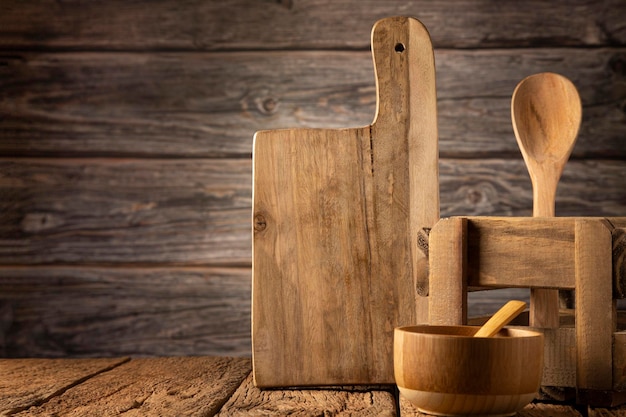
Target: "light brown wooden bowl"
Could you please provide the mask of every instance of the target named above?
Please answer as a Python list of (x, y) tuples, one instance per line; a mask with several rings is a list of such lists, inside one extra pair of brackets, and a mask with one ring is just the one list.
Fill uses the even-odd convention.
[(512, 415), (534, 399), (538, 391), (542, 377), (544, 343), (542, 334), (528, 330), (504, 329), (492, 338), (477, 338), (471, 337), (480, 327), (468, 326), (432, 326), (425, 325), (396, 328), (394, 335), (394, 365), (395, 379), (401, 394), (422, 412), (437, 415), (459, 415), (476, 414), (494, 416)]

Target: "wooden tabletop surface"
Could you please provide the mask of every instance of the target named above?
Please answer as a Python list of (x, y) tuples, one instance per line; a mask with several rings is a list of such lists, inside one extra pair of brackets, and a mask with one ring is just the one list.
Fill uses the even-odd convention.
[[(401, 398), (397, 402), (394, 386), (336, 387), (308, 389), (261, 390), (253, 386), (250, 360), (246, 358), (206, 357), (168, 357), (163, 358), (43, 359), (0, 359), (0, 416), (187, 416), (403, 416), (420, 416), (419, 412)], [(538, 416), (626, 416), (626, 406), (619, 409), (590, 409), (560, 404), (532, 403), (517, 416), (533, 417)]]

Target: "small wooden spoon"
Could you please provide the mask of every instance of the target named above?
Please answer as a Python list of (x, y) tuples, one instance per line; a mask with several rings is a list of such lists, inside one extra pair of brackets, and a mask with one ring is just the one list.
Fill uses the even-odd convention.
[[(541, 73), (527, 77), (519, 83), (513, 94), (511, 106), (512, 122), (517, 141), (531, 178), (533, 193), (533, 217), (555, 217), (555, 199), (557, 186), (564, 167), (573, 149), (581, 122), (582, 112), (581, 102), (576, 88), (566, 77), (552, 73)], [(554, 328), (559, 326), (559, 299), (558, 290), (532, 289), (531, 297), (530, 325), (534, 327)]]
[(523, 311), (526, 307), (526, 303), (522, 301), (511, 300), (498, 310), (474, 335), (474, 337), (492, 337), (502, 329), (506, 325)]

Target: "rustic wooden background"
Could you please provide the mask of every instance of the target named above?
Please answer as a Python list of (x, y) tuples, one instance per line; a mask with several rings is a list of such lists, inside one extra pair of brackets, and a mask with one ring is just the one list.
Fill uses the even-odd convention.
[(436, 52), (441, 166), (441, 215), (531, 215), (531, 185), (512, 131), (509, 106), (514, 87), (524, 76), (543, 71), (559, 72), (577, 85), (584, 105), (584, 118), (579, 140), (558, 190), (557, 215), (626, 216), (626, 0), (492, 0), (419, 1), (309, 0), (155, 0), (151, 1), (1, 0), (0, 5), (0, 357), (219, 354), (242, 356), (250, 355), (251, 199), (251, 144), (255, 130), (288, 127), (352, 127), (370, 124), (375, 111), (375, 89), (369, 35), (375, 20), (392, 15), (413, 15), (429, 28)]

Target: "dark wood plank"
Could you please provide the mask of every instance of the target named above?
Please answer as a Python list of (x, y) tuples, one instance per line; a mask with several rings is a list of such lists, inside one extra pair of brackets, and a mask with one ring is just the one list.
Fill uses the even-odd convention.
[(432, 34), (436, 47), (461, 47), (465, 48), (531, 45), (606, 45), (626, 42), (626, 32), (623, 23), (626, 7), (621, 0), (590, 1), (586, 0), (527, 1), (522, 8), (516, 0), (499, 0), (496, 6), (491, 0), (442, 2), (435, 0), (419, 1), (397, 0), (381, 2), (310, 0), (255, 1), (251, 0), (220, 1), (164, 0), (150, 2), (149, 7), (143, 2), (114, 1), (81, 3), (70, 1), (39, 0), (35, 1), (4, 0), (0, 9), (0, 44), (7, 48), (136, 49), (185, 49), (189, 50), (307, 48), (368, 48), (370, 27), (379, 18), (396, 15), (412, 15), (422, 20)]
[(106, 359), (0, 359), (0, 374), (2, 378), (0, 385), (0, 415), (10, 415), (41, 404), (83, 382), (103, 372), (108, 371), (128, 361), (124, 358)]
[(583, 105), (583, 118), (577, 142), (571, 158), (626, 158), (626, 150), (623, 139), (626, 135), (626, 129), (624, 101), (626, 93), (616, 88), (615, 80), (623, 80), (625, 76), (626, 49), (609, 49), (591, 50), (569, 49), (522, 49), (518, 50), (472, 51), (436, 51), (440, 149), (443, 157), (491, 157), (499, 155), (518, 156), (519, 152), (516, 143), (511, 143), (512, 133), (510, 110), (511, 96), (516, 85), (526, 76), (541, 72), (557, 72), (571, 79), (579, 91)]
[(347, 124), (367, 124), (373, 119), (375, 94), (372, 60), (369, 53), (347, 53), (357, 66), (345, 66), (346, 53), (298, 53), (253, 52), (232, 54), (110, 54), (105, 53), (51, 54), (19, 54), (2, 58), (0, 69), (0, 90), (5, 98), (0, 104), (0, 151), (6, 155), (73, 155), (206, 156), (251, 155), (253, 132), (262, 129), (275, 129), (292, 126), (342, 127)]
[[(372, 61), (370, 52), (243, 52), (239, 53), (40, 53), (17, 53), (0, 57), (0, 156), (180, 156), (205, 157), (250, 156), (254, 131), (258, 130), (300, 127), (355, 127), (371, 124), (375, 110), (375, 91)], [(572, 79), (580, 91), (584, 107), (582, 128), (572, 157), (626, 158), (625, 90), (617, 86), (625, 80), (626, 48), (580, 49), (546, 49), (484, 50), (436, 50), (440, 150), (442, 157), (487, 157), (520, 155), (513, 133), (510, 116), (510, 98), (517, 83), (527, 75), (544, 71), (558, 72)]]
[[(251, 163), (249, 159), (224, 160), (202, 159), (6, 159), (0, 160), (0, 264), (63, 264), (208, 265), (251, 265)], [(444, 159), (440, 161), (441, 217), (457, 215), (531, 216), (532, 196), (530, 180), (521, 157), (512, 160)], [(626, 216), (626, 190), (623, 185), (626, 174), (626, 161), (569, 161), (557, 192), (557, 216)]]
[[(522, 160), (469, 160), (447, 159), (440, 161), (440, 196), (442, 217), (461, 215), (475, 215), (532, 216), (532, 190), (529, 177)], [(556, 216), (610, 216), (619, 217), (626, 213), (626, 190), (623, 185), (623, 179), (626, 174), (626, 163), (619, 161), (570, 161), (566, 166), (557, 190), (556, 205)]]
[(14, 415), (18, 416), (57, 415), (68, 415), (73, 413), (77, 415), (106, 416), (120, 415), (129, 416), (213, 416), (222, 406), (250, 372), (251, 366), (249, 359), (237, 358), (200, 357), (188, 358), (172, 357), (168, 358), (154, 358), (134, 359), (105, 373), (100, 374), (70, 389), (40, 405)]
[(250, 219), (251, 201), (251, 160), (191, 160), (35, 159), (19, 160), (0, 160), (0, 237), (0, 263), (117, 263), (122, 262), (139, 264), (152, 263), (249, 265), (251, 254)]
[(249, 356), (251, 351), (250, 329), (251, 269), (189, 268), (111, 268), (63, 267), (13, 268), (1, 267), (0, 272), (0, 357), (52, 357), (121, 356), (154, 355), (158, 356), (203, 355)]
[(380, 387), (351, 389), (347, 388), (336, 388), (272, 390), (262, 390), (254, 386), (251, 374), (241, 385), (224, 406), (217, 416), (222, 417), (240, 417), (254, 415), (262, 415), (267, 417), (290, 416), (338, 416), (393, 417), (397, 415), (394, 396), (392, 392), (380, 390)]

